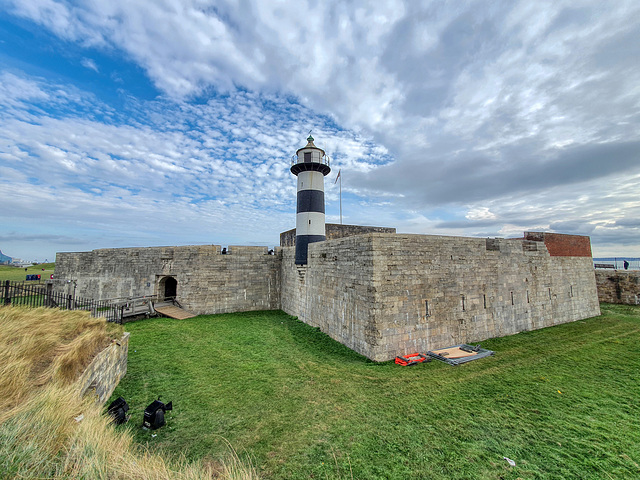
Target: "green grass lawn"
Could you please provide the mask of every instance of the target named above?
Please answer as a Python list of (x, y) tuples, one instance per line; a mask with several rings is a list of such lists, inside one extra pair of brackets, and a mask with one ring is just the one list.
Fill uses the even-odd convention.
[[(125, 325), (131, 333), (128, 372), (112, 397), (125, 396), (133, 415), (128, 425), (140, 442), (174, 455), (184, 454), (189, 458), (220, 458), (228, 448), (225, 439), (260, 471), (263, 478), (370, 479), (604, 479), (640, 478), (640, 307), (602, 305), (602, 317), (482, 342), (483, 347), (497, 351), (495, 356), (455, 367), (435, 361), (413, 367), (400, 367), (391, 362), (375, 364), (296, 319), (278, 311), (202, 316), (187, 320), (153, 319)], [(144, 408), (159, 395), (174, 404), (174, 411), (167, 414), (167, 426), (153, 432), (140, 430)], [(517, 466), (511, 468), (503, 456), (514, 460)]]
[(55, 263), (44, 263), (28, 267), (26, 272), (24, 268), (15, 267), (4, 265), (0, 265), (0, 281), (4, 281), (8, 280), (13, 281), (25, 281), (27, 274), (41, 274), (41, 281), (43, 281), (50, 278), (50, 275), (54, 273)]

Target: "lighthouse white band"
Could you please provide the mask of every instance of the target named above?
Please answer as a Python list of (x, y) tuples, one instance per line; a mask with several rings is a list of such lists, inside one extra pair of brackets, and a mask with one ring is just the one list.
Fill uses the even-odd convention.
[(297, 191), (313, 189), (314, 190), (324, 191), (324, 176), (321, 172), (313, 171), (305, 171), (299, 173), (297, 177)]
[(325, 236), (325, 214), (318, 212), (302, 212), (297, 214), (296, 219), (296, 236), (306, 235), (321, 236)]

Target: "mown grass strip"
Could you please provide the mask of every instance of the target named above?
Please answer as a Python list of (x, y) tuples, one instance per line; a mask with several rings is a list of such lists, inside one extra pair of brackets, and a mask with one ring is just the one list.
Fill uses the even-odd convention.
[(22, 282), (26, 280), (26, 275), (33, 274), (41, 274), (41, 281), (49, 279), (52, 274), (54, 274), (55, 263), (42, 263), (44, 264), (33, 265), (29, 267), (17, 267), (5, 265), (0, 265), (0, 281), (6, 281), (6, 280)]
[[(436, 362), (403, 368), (391, 362), (374, 364), (318, 331), (281, 312), (256, 312), (198, 317), (187, 320), (154, 319), (126, 325), (131, 332), (128, 373), (113, 396), (123, 395), (132, 407), (133, 417), (129, 426), (138, 442), (175, 454), (184, 454), (193, 459), (217, 458), (227, 447), (223, 438), (251, 460), (265, 478), (408, 478), (455, 479), (640, 478), (640, 307), (603, 305), (601, 317), (483, 342), (482, 346), (496, 351), (497, 356), (455, 367)], [(175, 404), (166, 426), (152, 433), (138, 429), (145, 406), (158, 396)], [(511, 468), (503, 457), (513, 458), (517, 465)]]

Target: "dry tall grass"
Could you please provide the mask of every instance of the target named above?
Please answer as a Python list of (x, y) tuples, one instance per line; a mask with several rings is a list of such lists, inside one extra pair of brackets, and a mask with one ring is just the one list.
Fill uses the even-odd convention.
[(87, 312), (81, 311), (63, 312), (59, 310), (43, 308), (33, 309), (13, 307), (1, 307), (0, 312), (0, 330), (2, 334), (0, 341), (0, 423), (12, 409), (40, 387), (52, 382), (61, 385), (68, 385), (74, 381), (95, 355), (113, 339), (122, 336), (122, 327), (89, 316)]
[[(122, 328), (88, 316), (87, 312), (66, 312), (50, 309), (27, 309), (12, 307), (0, 307), (0, 432), (0, 478), (115, 479), (254, 479), (258, 476), (232, 452), (216, 471), (200, 463), (189, 463), (180, 459), (171, 461), (145, 451), (133, 443), (131, 435), (115, 429), (107, 418), (101, 414), (102, 408), (90, 399), (80, 397), (74, 382), (93, 357), (113, 339), (122, 335)], [(83, 419), (79, 422), (73, 419), (81, 415)]]

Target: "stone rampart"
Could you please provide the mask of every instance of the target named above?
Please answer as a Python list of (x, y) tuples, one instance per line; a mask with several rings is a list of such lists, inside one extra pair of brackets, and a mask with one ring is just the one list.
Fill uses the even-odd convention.
[(595, 273), (597, 285), (599, 301), (603, 302), (623, 304), (640, 305), (640, 271), (595, 270)]
[(187, 309), (197, 314), (282, 309), (325, 332), (338, 341), (373, 360), (382, 361), (400, 355), (531, 330), (599, 315), (598, 296), (588, 237), (567, 236), (529, 232), (521, 239), (474, 238), (395, 234), (377, 232), (332, 239), (309, 245), (308, 265), (295, 266), (293, 247), (277, 248), (274, 255), (269, 255), (266, 247), (230, 247), (225, 256), (217, 245), (197, 246), (106, 249), (80, 253), (59, 253), (56, 260), (56, 288), (75, 286), (77, 295), (97, 299), (165, 295), (169, 284), (176, 284), (177, 299)]
[[(396, 233), (396, 229), (388, 227), (363, 226), (357, 225), (332, 224), (325, 224), (325, 231), (326, 239), (328, 240), (369, 233)], [(280, 247), (295, 246), (296, 234), (296, 229), (292, 229), (280, 234)]]
[(430, 350), (460, 343), (513, 334), (594, 316), (600, 315), (591, 257), (550, 256), (543, 241), (490, 239), (376, 233), (317, 243), (310, 247), (306, 273), (301, 275), (293, 264), (290, 249), (283, 249), (283, 310), (324, 331), (337, 340), (373, 360), (384, 361), (399, 355)]
[(70, 287), (75, 284), (76, 295), (87, 298), (102, 299), (164, 295), (163, 286), (168, 277), (177, 281), (176, 296), (178, 301), (188, 310), (197, 314), (276, 309), (280, 308), (280, 250), (270, 256), (267, 247), (230, 246), (226, 255), (221, 254), (221, 247), (217, 245), (194, 246), (102, 249), (88, 252), (57, 254), (54, 288)]
[(84, 371), (78, 380), (77, 384), (82, 395), (91, 395), (98, 403), (104, 403), (111, 395), (121, 379), (127, 371), (129, 332), (126, 332), (121, 339), (113, 341), (111, 344), (96, 355), (89, 365)]
[(361, 354), (367, 355), (369, 351), (368, 345), (375, 342), (376, 330), (371, 328), (369, 320), (374, 318), (375, 293), (372, 288), (373, 270), (373, 254), (370, 236), (359, 236), (314, 243), (306, 266), (297, 266), (294, 262), (294, 247), (283, 248), (282, 289), (282, 309), (289, 314), (297, 316), (306, 323), (319, 328), (333, 338)]

